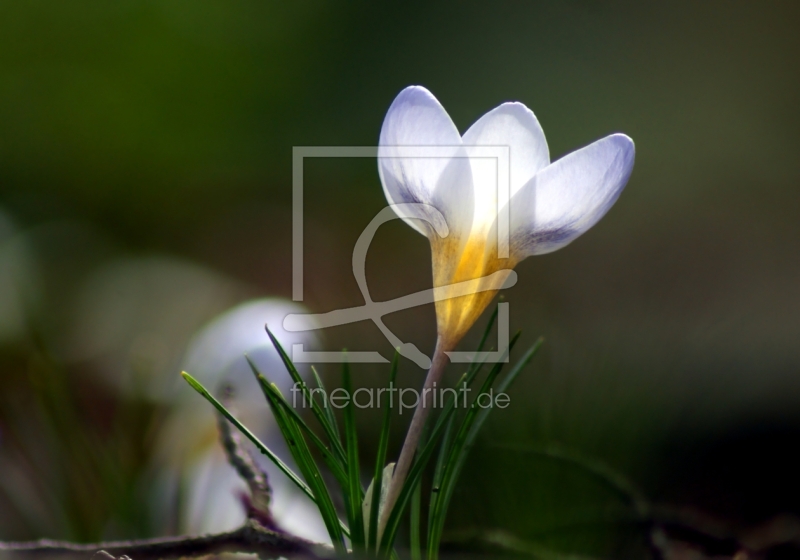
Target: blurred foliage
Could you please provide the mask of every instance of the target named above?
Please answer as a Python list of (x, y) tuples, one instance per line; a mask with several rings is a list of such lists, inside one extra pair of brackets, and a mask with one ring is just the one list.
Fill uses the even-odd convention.
[(153, 449), (153, 430), (160, 416), (158, 408), (147, 402), (114, 399), (114, 395), (106, 395), (75, 375), (69, 375), (40, 348), (16, 356), (4, 354), (4, 374), (25, 371), (25, 376), (16, 375), (6, 381), (0, 400), (0, 425), (2, 429), (2, 478), (0, 492), (4, 536), (54, 534), (78, 541), (96, 541), (104, 538), (141, 537), (163, 530), (148, 524), (147, 505), (140, 485), (147, 480), (143, 473)]
[[(521, 264), (519, 285), (507, 293), (514, 328), (523, 328), (530, 341), (544, 333), (547, 342), (531, 373), (518, 380), (509, 410), (494, 415), (468, 466), (452, 509), (451, 532), (474, 527), (501, 529), (560, 547), (622, 558), (642, 553), (625, 524), (581, 528), (581, 520), (617, 506), (615, 500), (574, 471), (489, 445), (505, 442), (560, 442), (601, 458), (639, 483), (654, 499), (698, 508), (746, 524), (781, 513), (800, 515), (799, 463), (788, 452), (800, 439), (800, 219), (799, 104), (800, 6), (792, 2), (537, 2), (351, 3), (184, 0), (67, 3), (39, 0), (0, 3), (0, 245), (21, 242), (30, 250), (20, 295), (3, 285), (3, 309), (24, 309), (29, 319), (0, 322), (0, 455), (4, 477), (21, 498), (0, 492), (0, 538), (136, 536), (175, 530), (146, 511), (143, 488), (152, 490), (148, 448), (162, 407), (139, 393), (119, 393), (106, 378), (156, 363), (167, 376), (173, 361), (153, 357), (181, 355), (191, 331), (248, 294), (291, 295), (291, 149), (297, 145), (374, 145), (390, 100), (406, 85), (420, 82), (437, 95), (462, 131), (487, 110), (506, 100), (522, 100), (540, 117), (554, 158), (610, 132), (624, 131), (637, 142), (637, 162), (630, 184), (609, 216), (568, 249)], [(373, 160), (321, 160), (305, 164), (305, 229), (306, 303), (318, 312), (362, 303), (349, 266), (353, 242), (384, 201)], [(75, 354), (73, 334), (86, 331), (84, 305), (94, 305), (94, 317), (117, 316), (126, 295), (91, 302), (92, 281), (109, 262), (153, 256), (191, 264), (221, 280), (196, 283), (198, 306), (158, 306), (124, 335), (114, 358)], [(391, 298), (430, 285), (428, 243), (402, 224), (389, 224), (380, 231), (369, 253), (368, 273), (373, 298)], [(431, 350), (435, 330), (432, 309), (424, 307), (386, 318), (391, 329), (424, 350)], [(390, 350), (372, 324), (330, 329), (324, 347)], [(167, 273), (142, 276), (155, 293), (185, 293)], [(355, 370), (356, 383), (378, 384), (370, 366)], [(405, 363), (402, 383), (418, 384), (422, 373)], [(378, 422), (364, 422), (362, 441), (368, 441)]]

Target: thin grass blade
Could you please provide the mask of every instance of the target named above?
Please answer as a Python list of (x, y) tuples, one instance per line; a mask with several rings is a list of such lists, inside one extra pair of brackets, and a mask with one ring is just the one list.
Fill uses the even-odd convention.
[(392, 362), (388, 386), (389, 390), (384, 392), (381, 404), (383, 408), (383, 418), (374, 469), (372, 502), (369, 514), (369, 533), (366, 540), (368, 548), (371, 545), (377, 554), (379, 541), (378, 530), (381, 498), (383, 490), (382, 486), (384, 470), (388, 449), (391, 419), (391, 410), (389, 396), (396, 380), (399, 363), (399, 353), (396, 351)]
[[(421, 480), (424, 470), (430, 459), (450, 417), (454, 412), (456, 398), (450, 396), (442, 411), (436, 421), (427, 442), (416, 458), (410, 470), (406, 481), (390, 514), (381, 540), (380, 551), (383, 555), (387, 555), (391, 551), (403, 513), (409, 502), (412, 494)], [(480, 364), (471, 366), (462, 376), (457, 386), (469, 386), (474, 379), (480, 368)], [(510, 341), (509, 352), (519, 338), (519, 333)], [(481, 345), (483, 345), (488, 335), (489, 327), (484, 334)], [(494, 321), (496, 314), (493, 314), (490, 324)]]
[(363, 512), (362, 508), (363, 494), (361, 485), (358, 446), (358, 440), (355, 422), (352, 382), (348, 363), (343, 363), (343, 384), (348, 398), (344, 410), (344, 429), (347, 457), (349, 482), (347, 496), (349, 525), (351, 530), (351, 541), (354, 551), (363, 550), (365, 544)]
[(421, 526), (421, 507), (422, 485), (418, 483), (412, 495), (410, 513), (410, 538), (411, 560), (422, 560)]
[[(420, 482), (424, 470), (428, 463), (445, 428), (450, 415), (454, 413), (457, 398), (450, 394), (424, 446), (415, 459), (393, 509), (390, 514), (383, 534), (380, 540), (380, 551), (382, 555), (387, 555), (392, 548), (401, 519), (412, 493)], [(457, 386), (465, 385), (468, 373), (464, 373)]]
[(257, 366), (246, 356), (249, 365), (263, 391), (270, 391), (278, 397), (276, 402), (283, 410), (302, 430), (318, 449), (322, 457), (323, 461), (343, 488), (347, 486), (348, 482), (346, 473), (347, 465), (341, 463), (338, 459), (302, 418), (283, 396), (275, 385), (268, 380), (257, 368)]
[(259, 451), (270, 459), (303, 493), (316, 502), (314, 494), (307, 484), (287, 465), (264, 444), (247, 428), (236, 418), (214, 397), (210, 393), (203, 385), (186, 372), (181, 372), (182, 377), (186, 380), (189, 385), (208, 401), (246, 437), (254, 444)]
[[(423, 472), (430, 459), (441, 436), (446, 422), (440, 422), (435, 425), (427, 442), (412, 465), (406, 480), (395, 504), (390, 514), (381, 539), (380, 552), (382, 556), (388, 555), (392, 548), (402, 516), (416, 487), (420, 483)], [(454, 398), (450, 397), (442, 412), (443, 417), (453, 413)]]
[[(492, 314), (491, 315), (486, 327), (479, 342), (477, 349), (478, 353), (482, 351), (488, 338), (492, 328), (498, 316), (499, 308), (496, 306)], [(478, 362), (473, 362), (470, 367), (471, 367)]]
[[(429, 503), (428, 534), (430, 534), (434, 517), (432, 514), (436, 507), (438, 501), (442, 477), (444, 473), (444, 465), (449, 453), (453, 432), (453, 427), (456, 416), (452, 415), (447, 420), (444, 434), (437, 459), (431, 489), (431, 495)], [(485, 360), (480, 361), (476, 361), (471, 364), (467, 371), (463, 382), (468, 388), (477, 375), (478, 375), (485, 364)], [(495, 308), (481, 338), (477, 348), (477, 352), (482, 352), (498, 314), (498, 309)]]
[[(495, 364), (487, 376), (462, 421), (451, 448), (444, 461), (444, 468), (435, 503), (432, 503), (431, 515), (432, 519), (429, 524), (428, 556), (435, 560), (438, 556), (438, 548), (447, 508), (454, 487), (453, 472), (454, 466), (462, 452), (466, 438), (479, 410), (477, 403), (483, 394), (487, 394), (505, 364), (501, 361)], [(519, 332), (512, 340), (506, 355), (510, 352), (519, 337)]]
[[(432, 520), (429, 524), (428, 556), (432, 560), (438, 559), (438, 551), (448, 507), (453, 494), (458, 477), (468, 454), (474, 444), (477, 436), (493, 407), (482, 408), (473, 404), (463, 421), (446, 462), (445, 470), (443, 474), (435, 506), (432, 510)], [(506, 391), (536, 354), (544, 341), (541, 337), (522, 357), (498, 386), (497, 391), (501, 393)], [(485, 381), (476, 400), (483, 394), (487, 394), (500, 371), (502, 364), (497, 364)]]
[(312, 411), (324, 430), (331, 443), (333, 449), (342, 463), (346, 463), (346, 454), (344, 450), (337, 430), (330, 420), (333, 411), (324, 412), (329, 408), (328, 398), (327, 393), (324, 394), (325, 404), (324, 410), (320, 405), (318, 401), (314, 400), (313, 396), (291, 360), (277, 339), (267, 327), (266, 331), (273, 345), (280, 356), (288, 372), (295, 383), (300, 387), (304, 398), (310, 403)]
[[(455, 387), (469, 390), (485, 363), (485, 361), (480, 362), (475, 362), (462, 376), (456, 384)], [(435, 427), (437, 427), (449, 420), (449, 415), (440, 414), (436, 421)], [(509, 353), (513, 348), (518, 340), (521, 333), (518, 333), (510, 340), (508, 351)], [(502, 367), (502, 363), (500, 363), (500, 367)], [(464, 406), (466, 409), (466, 401)], [(448, 406), (452, 406), (451, 402)]]
[(337, 422), (331, 406), (329, 405), (328, 398), (329, 393), (326, 388), (319, 374), (314, 366), (312, 364), (311, 370), (318, 389), (322, 391), (322, 393), (325, 397), (323, 410), (334, 433), (336, 438), (340, 445), (342, 444)]
[(449, 452), (454, 430), (455, 415), (450, 415), (446, 422), (445, 429), (438, 455), (431, 487), (431, 494), (428, 509), (429, 513), (428, 520), (428, 535), (430, 535), (433, 525), (433, 513), (436, 509), (437, 504), (441, 488), (441, 484), (444, 473), (445, 462)]
[(345, 554), (347, 550), (341, 524), (326, 485), (305, 441), (300, 428), (281, 406), (280, 402), (283, 398), (279, 391), (276, 393), (261, 386), (269, 404), (276, 421), (303, 476), (314, 494), (318, 508), (325, 524), (332, 542), (338, 554)]

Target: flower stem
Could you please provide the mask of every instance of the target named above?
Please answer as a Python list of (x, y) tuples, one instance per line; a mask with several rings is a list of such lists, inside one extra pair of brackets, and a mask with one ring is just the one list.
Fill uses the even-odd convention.
[(421, 397), (411, 421), (400, 455), (394, 470), (393, 476), (387, 491), (386, 500), (381, 513), (379, 528), (379, 534), (382, 534), (392, 510), (400, 493), (411, 466), (428, 416), (431, 408), (428, 404), (428, 396), (432, 393), (434, 386), (441, 378), (448, 360), (441, 337), (437, 341), (431, 367), (428, 372), (423, 388)]

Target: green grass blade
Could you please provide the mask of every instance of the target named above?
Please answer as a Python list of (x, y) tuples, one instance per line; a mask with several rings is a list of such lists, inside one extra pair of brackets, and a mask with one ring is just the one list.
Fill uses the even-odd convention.
[(420, 527), (421, 521), (421, 507), (422, 485), (418, 483), (412, 495), (411, 503), (410, 524), (410, 538), (411, 560), (422, 560)]
[[(455, 416), (450, 415), (447, 421), (435, 468), (431, 489), (431, 495), (429, 505), (428, 530), (429, 536), (432, 529), (432, 524), (435, 518), (432, 514), (435, 510), (439, 497), (440, 488), (446, 460), (449, 454)], [(469, 367), (463, 378), (455, 387), (459, 387), (465, 384), (468, 388), (480, 372), (485, 364), (485, 360), (479, 362), (476, 359)], [(498, 309), (495, 308), (481, 338), (477, 348), (477, 352), (482, 352), (498, 314)]]
[[(438, 559), (438, 551), (448, 507), (454, 491), (457, 480), (467, 456), (472, 447), (479, 432), (493, 407), (483, 408), (474, 405), (480, 395), (488, 393), (502, 367), (502, 363), (498, 363), (489, 374), (472, 406), (468, 411), (457, 434), (451, 450), (447, 459), (436, 502), (431, 514), (433, 519), (429, 524), (428, 556), (432, 560)], [(498, 386), (497, 393), (505, 392), (531, 360), (542, 345), (543, 339), (540, 338), (522, 357)]]
[(436, 500), (432, 501), (430, 514), (433, 519), (429, 522), (428, 551), (429, 557), (434, 559), (438, 557), (438, 532), (443, 525), (442, 520), (443, 515), (442, 504), (449, 501), (448, 492), (448, 485), (452, 462), (458, 455), (467, 431), (466, 425), (471, 425), (471, 421), (476, 413), (475, 402), (479, 396), (488, 391), (502, 368), (503, 362), (498, 362), (492, 369), (482, 385), (471, 407), (467, 409), (467, 413), (462, 421), (462, 424), (444, 461), (443, 471), (436, 495)]
[(346, 454), (342, 446), (341, 440), (335, 425), (330, 422), (329, 415), (333, 415), (331, 410), (327, 414), (324, 409), (329, 409), (328, 394), (324, 392), (325, 406), (320, 406), (319, 402), (314, 399), (306, 384), (300, 375), (295, 366), (277, 339), (267, 327), (266, 331), (272, 343), (282, 360), (293, 381), (300, 387), (304, 397), (311, 405), (311, 409), (318, 421), (321, 425), (331, 443), (334, 452), (342, 463), (346, 463)]
[(263, 390), (269, 390), (277, 393), (281, 398), (280, 405), (308, 435), (323, 454), (336, 463), (339, 467), (331, 467), (334, 471), (339, 470), (343, 472), (346, 470), (346, 463), (342, 463), (339, 458), (317, 435), (282, 394), (276, 385), (271, 381), (260, 371), (252, 360), (246, 355), (245, 357), (251, 370), (261, 386)]
[(351, 541), (354, 551), (362, 551), (365, 545), (363, 512), (362, 508), (363, 494), (361, 485), (358, 446), (358, 440), (355, 422), (355, 406), (353, 396), (351, 375), (348, 364), (343, 363), (343, 383), (345, 391), (349, 397), (344, 408), (344, 430), (347, 456), (349, 485), (347, 494), (348, 518), (351, 534)]
[(383, 409), (383, 418), (374, 468), (372, 502), (369, 514), (369, 533), (367, 537), (367, 545), (371, 545), (377, 554), (378, 548), (378, 531), (381, 497), (383, 490), (382, 485), (383, 475), (388, 449), (391, 419), (391, 410), (389, 397), (393, 388), (396, 379), (399, 363), (399, 354), (396, 350), (391, 366), (388, 388), (384, 393), (381, 405)]
[(186, 380), (189, 385), (208, 401), (246, 437), (252, 442), (261, 453), (265, 455), (293, 482), (310, 498), (316, 502), (316, 499), (312, 491), (294, 471), (287, 465), (264, 444), (247, 428), (237, 419), (199, 382), (186, 372), (181, 372), (182, 377)]
[[(534, 357), (543, 344), (543, 338), (539, 338), (534, 344), (522, 357), (496, 388), (498, 394), (507, 391), (522, 371)], [(481, 408), (480, 407), (476, 418), (465, 441), (466, 445), (472, 445), (478, 433), (493, 407)]]
[[(402, 516), (416, 487), (420, 483), (423, 472), (433, 453), (445, 426), (446, 422), (440, 422), (435, 425), (429, 438), (412, 465), (393, 509), (390, 514), (381, 539), (380, 551), (382, 556), (388, 555), (393, 545)], [(442, 416), (447, 416), (454, 411), (454, 398), (450, 397), (442, 412)]]
[[(427, 442), (420, 452), (412, 465), (406, 480), (393, 509), (388, 518), (385, 530), (380, 542), (380, 550), (383, 555), (390, 554), (404, 510), (417, 486), (421, 481), (422, 475), (451, 416), (454, 412), (456, 398), (450, 396), (442, 411), (436, 421), (433, 429)], [(469, 386), (475, 378), (479, 371), (482, 364), (477, 363), (470, 366), (458, 382), (457, 387), (464, 385)], [(485, 343), (490, 329), (496, 317), (495, 311), (481, 341), (481, 348)], [(510, 342), (509, 351), (520, 337), (518, 333)]]
[(495, 308), (491, 315), (486, 327), (479, 342), (477, 349), (478, 352), (482, 351), (489, 336), (491, 330), (498, 316), (499, 309), (496, 305)]
[[(496, 362), (490, 371), (463, 419), (451, 448), (444, 461), (444, 469), (435, 502), (433, 502), (430, 514), (432, 518), (429, 524), (428, 554), (430, 558), (434, 559), (438, 558), (438, 548), (447, 508), (454, 486), (453, 468), (458, 459), (462, 454), (466, 438), (479, 410), (476, 404), (481, 396), (487, 393), (503, 368), (504, 362)], [(506, 355), (510, 352), (519, 337), (519, 332), (512, 340)]]
[[(458, 382), (455, 387), (458, 387), (464, 382), (469, 387), (480, 372), (485, 364), (485, 360), (479, 361), (476, 360), (469, 365), (463, 379)], [(483, 351), (486, 342), (498, 315), (497, 307), (492, 314), (485, 330), (480, 340), (477, 348), (477, 352)]]
[[(457, 397), (449, 396), (424, 446), (415, 459), (393, 509), (390, 513), (381, 540), (381, 552), (384, 556), (391, 550), (404, 511), (416, 486), (420, 483), (422, 475), (448, 422), (449, 417), (454, 413)], [(468, 373), (464, 373), (457, 386), (465, 385)]]
[[(326, 417), (335, 435), (336, 440), (338, 441), (340, 446), (342, 444), (337, 423), (333, 409), (328, 402), (326, 396), (325, 406), (322, 407)], [(321, 390), (324, 395), (330, 395), (325, 386), (319, 374), (314, 366), (312, 364), (311, 370), (317, 386), (319, 390)]]
[(277, 387), (273, 384), (258, 370), (256, 365), (246, 356), (249, 365), (261, 387), (263, 392), (269, 391), (277, 396), (277, 403), (283, 410), (306, 435), (318, 449), (322, 457), (323, 461), (343, 488), (348, 484), (346, 472), (347, 465), (342, 465), (329, 449), (307, 424), (297, 412), (282, 395)]
[[(459, 390), (463, 387), (467, 389), (471, 388), (472, 384), (483, 367), (486, 361), (482, 361), (480, 362), (474, 362), (461, 377), (454, 387)], [(444, 406), (443, 411), (436, 420), (435, 428), (439, 428), (439, 426), (446, 423), (449, 419), (449, 414), (443, 414), (447, 407), (452, 407), (453, 403), (451, 402)], [(511, 340), (509, 344), (509, 352), (515, 345), (521, 333), (517, 333)]]
[(334, 547), (338, 554), (346, 554), (347, 550), (341, 524), (329, 493), (318, 467), (312, 456), (299, 427), (280, 405), (280, 401), (284, 399), (278, 390), (272, 391), (262, 386), (262, 390), (269, 403), (276, 421), (303, 476), (314, 494), (318, 508), (325, 524)]
[[(498, 314), (498, 308), (495, 308), (480, 339), (476, 352), (482, 352), (484, 348), (493, 326), (496, 321)], [(467, 383), (470, 385), (485, 363), (485, 361), (478, 361), (476, 360), (469, 365), (465, 374)]]
[(453, 435), (453, 428), (455, 419), (455, 415), (450, 415), (447, 420), (434, 471), (434, 476), (432, 481), (430, 502), (429, 505), (428, 531), (429, 536), (432, 530), (433, 516), (438, 501), (441, 488), (441, 484), (444, 473), (445, 462), (448, 455)]

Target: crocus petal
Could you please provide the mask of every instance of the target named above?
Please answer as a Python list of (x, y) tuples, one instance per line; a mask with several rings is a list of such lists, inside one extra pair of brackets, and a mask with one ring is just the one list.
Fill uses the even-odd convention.
[(512, 256), (517, 260), (533, 255), (555, 251), (571, 242), (599, 221), (615, 202), (627, 182), (633, 167), (635, 151), (633, 141), (624, 134), (614, 134), (593, 143), (564, 157), (543, 169), (510, 200)]
[(475, 228), (484, 228), (492, 224), (497, 215), (497, 204), (506, 202), (502, 198), (498, 199), (498, 186), (505, 188), (509, 187), (511, 197), (540, 170), (550, 164), (548, 146), (542, 129), (533, 112), (520, 102), (509, 102), (501, 105), (487, 113), (472, 125), (463, 136), (463, 143), (468, 146), (508, 146), (510, 153), (508, 185), (497, 185), (500, 175), (498, 171), (498, 162), (477, 157), (470, 159), (475, 190)]
[[(473, 204), (473, 193), (471, 173), (458, 131), (447, 113), (435, 97), (423, 87), (413, 86), (403, 90), (393, 102), (385, 117), (380, 136), (378, 155), (380, 176), (386, 197), (390, 204), (409, 203), (421, 203), (433, 206), (444, 216), (449, 230), (460, 236), (471, 227)], [(411, 210), (399, 215), (413, 228), (431, 238), (436, 235), (432, 228), (426, 223), (414, 218), (427, 218), (428, 223), (437, 216), (424, 216), (421, 208), (416, 214)]]

